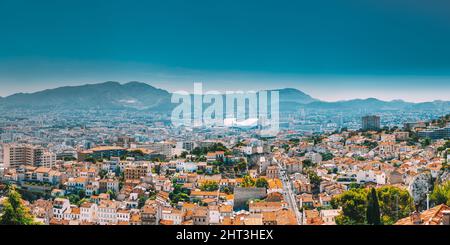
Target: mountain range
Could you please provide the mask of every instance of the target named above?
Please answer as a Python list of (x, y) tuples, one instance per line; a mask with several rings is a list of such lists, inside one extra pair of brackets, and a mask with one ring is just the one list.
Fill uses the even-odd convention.
[[(0, 108), (9, 109), (13, 108), (44, 109), (129, 109), (159, 111), (170, 111), (175, 105), (171, 103), (171, 93), (165, 90), (156, 88), (145, 83), (139, 82), (131, 82), (123, 84), (116, 82), (103, 82), (105, 83), (90, 84), (78, 86), (68, 86), (45, 90), (33, 93), (18, 93), (6, 97), (0, 98)], [(421, 110), (425, 110), (446, 109), (450, 108), (450, 101), (437, 101), (418, 103), (406, 102), (402, 100), (384, 101), (373, 98), (363, 99), (357, 99), (333, 102), (326, 102), (318, 100), (299, 90), (292, 88), (275, 89), (279, 92), (280, 102), (280, 109), (282, 112), (295, 111), (301, 108), (323, 110), (406, 110), (410, 109)]]
[(33, 93), (19, 93), (0, 99), (0, 106), (8, 108), (38, 108), (43, 109), (47, 108), (64, 109), (119, 109), (132, 108), (141, 110), (145, 109), (164, 110), (170, 103), (170, 93), (164, 90), (156, 88), (145, 83), (135, 82), (130, 82), (125, 84), (121, 84), (117, 82), (104, 82), (106, 83), (90, 84), (79, 86), (68, 86), (45, 90)]

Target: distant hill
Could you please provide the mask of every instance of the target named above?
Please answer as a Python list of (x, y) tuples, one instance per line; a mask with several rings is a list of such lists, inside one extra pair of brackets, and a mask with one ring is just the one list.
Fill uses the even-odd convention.
[(292, 88), (283, 88), (285, 89), (281, 89), (271, 90), (272, 91), (277, 91), (279, 92), (280, 102), (284, 102), (288, 103), (290, 102), (302, 104), (307, 104), (313, 102), (319, 101), (320, 100), (314, 98), (307, 94), (299, 90)]
[[(171, 103), (171, 93), (165, 90), (156, 88), (148, 84), (140, 82), (131, 82), (123, 84), (111, 81), (102, 83), (77, 86), (68, 86), (45, 90), (33, 93), (20, 93), (5, 97), (0, 97), (0, 108), (12, 109), (10, 108), (47, 109), (125, 109), (146, 110), (168, 112), (176, 105)], [(400, 100), (384, 101), (373, 98), (331, 102), (326, 102), (318, 100), (299, 90), (291, 88), (284, 88), (271, 91), (279, 91), (281, 112), (295, 112), (302, 108), (320, 110), (406, 110), (410, 109), (419, 110), (432, 110), (441, 109), (448, 110), (450, 107), (450, 101), (438, 101), (419, 103), (411, 103)]]
[(4, 98), (0, 100), (1, 105), (8, 108), (50, 108), (73, 109), (122, 109), (126, 108), (141, 109), (158, 109), (158, 107), (166, 107), (170, 102), (170, 93), (164, 90), (156, 88), (145, 83), (135, 82), (130, 82), (125, 84), (121, 84), (117, 82), (104, 82), (106, 83), (90, 84), (79, 86), (70, 86), (51, 89), (33, 93), (19, 93)]
[(385, 111), (390, 110), (446, 110), (450, 110), (450, 101), (437, 101), (417, 103), (406, 102), (402, 100), (383, 101), (378, 99), (372, 98), (366, 99), (356, 99), (343, 101), (331, 102), (320, 101), (318, 100), (306, 104), (302, 104), (294, 102), (285, 102), (281, 101), (280, 104), (281, 111), (288, 112), (298, 111), (299, 109), (328, 110), (344, 111), (353, 110), (378, 111), (383, 110)]
[[(77, 86), (68, 86), (45, 90), (33, 93), (20, 93), (2, 98), (0, 96), (0, 106), (8, 108), (27, 108), (31, 109), (36, 108), (46, 109), (50, 108), (69, 109), (124, 109), (128, 108), (142, 110), (162, 110), (160, 111), (170, 110), (175, 105), (170, 103), (171, 95), (168, 91), (156, 88), (145, 83), (139, 82), (131, 82), (124, 84), (109, 81), (102, 83)], [(296, 89), (287, 88), (285, 89), (278, 89), (280, 96), (280, 104), (291, 104), (295, 106), (307, 104), (318, 100)]]
[(327, 102), (319, 101), (308, 104), (308, 108), (321, 109), (367, 109), (374, 108), (384, 110), (393, 110), (404, 109), (412, 104), (401, 100), (388, 101), (384, 101), (373, 98), (366, 99), (357, 99), (345, 101), (331, 102)]

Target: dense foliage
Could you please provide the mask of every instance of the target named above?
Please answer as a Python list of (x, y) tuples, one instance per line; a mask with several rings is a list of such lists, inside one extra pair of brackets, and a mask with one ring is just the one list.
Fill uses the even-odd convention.
[[(413, 200), (408, 191), (392, 186), (383, 186), (383, 187), (371, 190), (362, 188), (353, 188), (333, 198), (331, 203), (334, 208), (342, 207), (342, 212), (336, 219), (336, 223), (341, 225), (360, 224), (375, 224), (379, 221), (373, 216), (380, 216), (381, 219), (380, 224), (392, 224), (400, 219), (408, 216), (413, 210), (414, 212)], [(379, 215), (375, 214), (379, 211)]]
[(430, 197), (430, 199), (435, 205), (444, 204), (450, 206), (450, 181), (448, 181), (440, 185), (436, 185)]
[(209, 180), (205, 182), (201, 185), (200, 189), (203, 191), (216, 191), (220, 188), (219, 187), (218, 183), (214, 181), (209, 181)]
[(378, 198), (375, 188), (371, 188), (370, 192), (367, 196), (367, 206), (366, 215), (367, 223), (373, 225), (379, 225), (381, 224), (380, 213), (380, 209), (379, 205)]
[(8, 195), (6, 199), (3, 204), (3, 211), (0, 218), (0, 225), (33, 225), (37, 224), (34, 219), (29, 210), (24, 204), (20, 194), (16, 191), (14, 187), (9, 187)]
[(264, 178), (258, 178), (255, 183), (255, 186), (261, 188), (268, 188), (269, 186), (268, 181)]
[(174, 189), (170, 194), (169, 192), (169, 197), (173, 205), (179, 202), (185, 202), (190, 200), (190, 192), (188, 189), (184, 188), (183, 188), (181, 184), (176, 184), (174, 185)]

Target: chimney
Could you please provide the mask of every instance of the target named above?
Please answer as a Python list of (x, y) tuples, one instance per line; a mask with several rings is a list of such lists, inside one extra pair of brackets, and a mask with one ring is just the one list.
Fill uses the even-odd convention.
[(442, 217), (442, 224), (445, 225), (450, 225), (450, 209), (448, 210), (446, 210), (442, 211), (443, 216)]

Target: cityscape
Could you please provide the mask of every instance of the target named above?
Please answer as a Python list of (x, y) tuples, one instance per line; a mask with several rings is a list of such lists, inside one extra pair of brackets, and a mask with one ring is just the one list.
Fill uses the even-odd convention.
[[(355, 225), (359, 224), (408, 225), (414, 224), (431, 225), (449, 224), (449, 201), (450, 177), (448, 163), (450, 159), (450, 102), (438, 101), (427, 103), (389, 102), (373, 99), (341, 102), (334, 108), (329, 102), (324, 109), (318, 109), (322, 102), (296, 89), (279, 89), (280, 113), (279, 131), (273, 135), (265, 135), (259, 122), (254, 125), (206, 125), (174, 126), (171, 121), (170, 93), (141, 82), (120, 83), (108, 82), (52, 89), (28, 94), (15, 94), (1, 99), (0, 134), (1, 145), (0, 158), (1, 223), (6, 224), (80, 225)], [(91, 94), (83, 92), (87, 89), (93, 93), (100, 91), (108, 96), (97, 93), (93, 106), (89, 101)], [(20, 200), (16, 207), (12, 206), (14, 198)], [(136, 90), (144, 91), (150, 95), (136, 94)]]
[(137, 244), (140, 237), (143, 243), (256, 241), (260, 243), (317, 242), (354, 244), (368, 241), (382, 245), (392, 241), (448, 244), (450, 217), (450, 1), (440, 0), (194, 0), (107, 0), (56, 1), (52, 0), (0, 0), (0, 237), (24, 242), (103, 243)]

